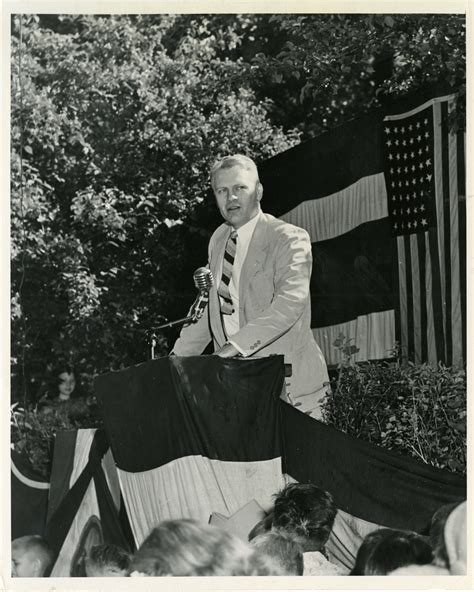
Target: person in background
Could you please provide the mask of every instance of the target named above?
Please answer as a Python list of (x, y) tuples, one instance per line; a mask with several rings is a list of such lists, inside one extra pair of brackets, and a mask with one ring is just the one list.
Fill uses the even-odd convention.
[(282, 531), (272, 530), (272, 531), (261, 534), (252, 539), (251, 543), (259, 552), (273, 559), (280, 567), (282, 572), (286, 575), (303, 575), (303, 554), (300, 546), (291, 535)]
[(261, 555), (249, 544), (235, 536), (214, 526), (200, 524), (196, 521), (188, 519), (164, 521), (153, 529), (133, 557), (130, 569), (130, 576), (217, 576), (282, 575), (280, 568), (271, 558)]
[(433, 556), (431, 547), (424, 537), (414, 532), (382, 528), (369, 533), (365, 538), (358, 551), (355, 564), (350, 575), (386, 575), (401, 567), (416, 565), (421, 565), (425, 566), (431, 564)]
[(26, 535), (13, 540), (11, 546), (11, 573), (12, 577), (44, 577), (52, 565), (53, 559), (53, 553), (46, 541), (40, 535)]
[(85, 562), (86, 577), (122, 577), (128, 575), (131, 559), (131, 555), (120, 547), (113, 544), (97, 545), (91, 548)]
[(210, 169), (211, 184), (218, 208), (224, 220), (211, 237), (208, 248), (210, 269), (216, 281), (210, 290), (207, 310), (199, 320), (184, 327), (171, 353), (180, 356), (200, 355), (212, 339), (214, 346), (214, 353), (222, 357), (263, 357), (275, 354), (283, 354), (285, 363), (292, 365), (292, 374), (286, 381), (283, 397), (300, 410), (317, 419), (321, 419), (321, 407), (329, 380), (325, 359), (313, 336), (311, 325), (310, 281), (312, 266), (312, 250), (310, 237), (306, 231), (262, 212), (260, 206), (263, 190), (255, 163), (246, 156), (238, 154), (222, 158)]
[(49, 365), (46, 376), (41, 385), (37, 398), (40, 404), (45, 402), (52, 401), (62, 402), (70, 400), (76, 388), (76, 379), (73, 367), (64, 362), (59, 362), (53, 367)]

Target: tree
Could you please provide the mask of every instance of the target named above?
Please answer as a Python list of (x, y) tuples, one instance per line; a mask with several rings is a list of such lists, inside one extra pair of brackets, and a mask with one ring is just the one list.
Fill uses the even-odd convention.
[(184, 292), (180, 274), (185, 259), (183, 245), (190, 230), (186, 222), (206, 196), (210, 161), (229, 152), (244, 152), (262, 160), (297, 143), (299, 134), (272, 126), (267, 116), (268, 102), (257, 101), (238, 64), (217, 56), (212, 40), (183, 32), (171, 50), (163, 42), (178, 18), (173, 16), (15, 16), (12, 24), (12, 347), (15, 391), (25, 397), (35, 394), (35, 379), (43, 372), (47, 362), (61, 356), (73, 362), (87, 380), (95, 373), (143, 361), (147, 356), (144, 331), (178, 309), (183, 315), (190, 299)]
[(399, 96), (435, 81), (445, 81), (460, 94), (457, 118), (453, 125), (464, 126), (465, 108), (464, 102), (466, 72), (465, 49), (465, 16), (460, 14), (305, 14), (299, 15), (283, 14), (270, 16), (269, 20), (282, 42), (278, 50), (273, 46), (270, 53), (264, 49), (252, 59), (252, 75), (255, 81), (254, 87), (274, 101), (271, 113), (273, 121), (284, 126), (297, 126), (308, 137), (316, 135), (383, 103), (385, 98)]

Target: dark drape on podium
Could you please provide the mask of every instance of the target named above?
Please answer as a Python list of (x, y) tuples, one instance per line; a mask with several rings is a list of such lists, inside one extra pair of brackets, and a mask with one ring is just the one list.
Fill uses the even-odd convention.
[(121, 485), (137, 544), (145, 537), (152, 525), (164, 519), (188, 517), (207, 521), (212, 511), (231, 515), (253, 498), (263, 506), (271, 504), (271, 497), (282, 485), (280, 411), (279, 400), (284, 378), (283, 356), (254, 359), (223, 359), (217, 356), (163, 357), (128, 369), (103, 375), (96, 379), (95, 389), (102, 410), (105, 427), (119, 472)]
[(365, 441), (353, 437), (302, 414), (286, 403), (281, 402), (285, 443), (283, 460), (285, 471), (299, 482), (313, 482), (332, 492), (338, 507), (357, 517), (389, 527), (423, 532), (429, 524), (433, 514), (441, 505), (466, 499), (466, 476), (435, 468), (412, 458), (397, 454)]

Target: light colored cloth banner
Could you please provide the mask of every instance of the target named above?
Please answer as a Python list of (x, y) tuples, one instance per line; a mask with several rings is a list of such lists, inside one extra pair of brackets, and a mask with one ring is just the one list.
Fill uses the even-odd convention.
[(365, 537), (371, 532), (383, 526), (355, 517), (339, 509), (326, 547), (329, 560), (333, 563), (341, 567), (346, 572), (350, 571), (354, 565), (358, 550)]
[(254, 499), (266, 511), (272, 506), (272, 495), (283, 487), (284, 483), (280, 457), (266, 461), (244, 462), (232, 462), (212, 460), (202, 456), (185, 456), (158, 468), (143, 472), (131, 473), (118, 469), (120, 483), (136, 545), (139, 546), (154, 526), (165, 519), (191, 518), (207, 523), (211, 514), (216, 511), (229, 517), (248, 502)]
[(15, 463), (11, 459), (11, 470), (14, 476), (24, 485), (31, 488), (35, 489), (46, 490), (50, 488), (50, 483), (41, 481), (33, 480), (27, 477), (16, 467)]
[(84, 564), (85, 556), (92, 546), (103, 543), (102, 529), (100, 522), (100, 514), (94, 481), (92, 480), (87, 489), (79, 509), (68, 532), (51, 573), (51, 577), (69, 577), (73, 575), (85, 575), (84, 568)]
[(388, 216), (386, 187), (383, 172), (362, 178), (342, 190), (328, 196), (313, 200), (309, 200), (301, 203), (296, 207), (280, 217), (287, 222), (303, 228), (310, 234), (312, 243), (332, 239), (350, 231), (362, 224), (384, 218)]
[(395, 321), (393, 309), (376, 313), (372, 313), (347, 322), (332, 326), (312, 329), (313, 334), (321, 349), (326, 360), (327, 364), (338, 364), (341, 360), (341, 354), (333, 344), (341, 332), (345, 337), (353, 339), (351, 343), (357, 346), (360, 350), (354, 357), (355, 362), (388, 358), (394, 347), (396, 338), (395, 333)]
[(95, 429), (81, 429), (77, 431), (74, 453), (74, 461), (69, 483), (69, 490), (73, 487), (77, 479), (83, 471), (89, 460), (89, 456), (91, 447), (96, 431)]

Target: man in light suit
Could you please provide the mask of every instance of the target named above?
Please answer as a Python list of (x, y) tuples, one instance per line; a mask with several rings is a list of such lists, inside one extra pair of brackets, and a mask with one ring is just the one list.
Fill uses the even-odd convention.
[(219, 210), (225, 221), (212, 235), (209, 245), (209, 266), (216, 283), (210, 290), (208, 309), (198, 322), (184, 327), (172, 350), (174, 354), (182, 356), (201, 354), (212, 338), (214, 343), (215, 353), (222, 357), (262, 357), (274, 354), (284, 354), (285, 363), (292, 365), (292, 376), (286, 379), (286, 395), (294, 406), (316, 418), (321, 418), (320, 404), (325, 395), (328, 378), (326, 363), (319, 347), (315, 341), (310, 326), (310, 298), (309, 287), (312, 263), (311, 241), (306, 231), (262, 212), (260, 206), (263, 190), (255, 163), (245, 155), (226, 156), (214, 165), (211, 171), (211, 183)]

